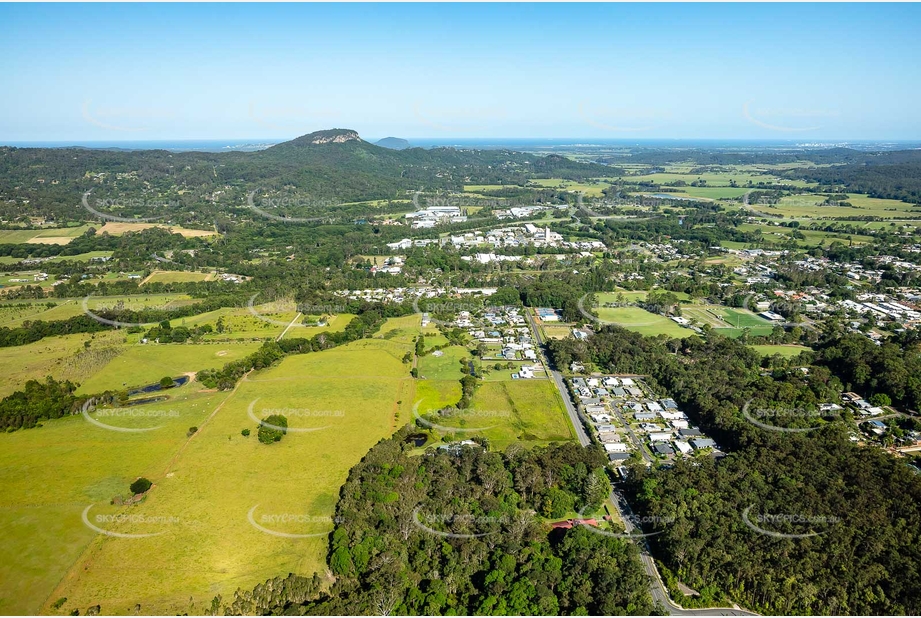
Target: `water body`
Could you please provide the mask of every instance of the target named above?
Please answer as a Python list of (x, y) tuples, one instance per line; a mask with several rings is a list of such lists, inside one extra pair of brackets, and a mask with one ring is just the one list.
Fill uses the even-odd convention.
[[(158, 383), (156, 383), (134, 389), (128, 391), (128, 395), (131, 396), (138, 394), (155, 392), (165, 389)], [(181, 386), (185, 384), (189, 381), (189, 376), (181, 376), (174, 379), (174, 384), (170, 388)]]

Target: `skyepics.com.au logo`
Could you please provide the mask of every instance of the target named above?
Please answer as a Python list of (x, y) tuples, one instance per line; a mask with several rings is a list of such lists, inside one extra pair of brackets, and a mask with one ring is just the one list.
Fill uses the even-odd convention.
[[(159, 322), (132, 322), (115, 319), (121, 315), (135, 315), (136, 311), (125, 306), (121, 301), (113, 306), (104, 308), (98, 308), (94, 311), (90, 309), (89, 304), (94, 295), (89, 294), (82, 301), (82, 308), (84, 314), (100, 323), (121, 328), (130, 328), (135, 327), (150, 328), (157, 325)], [(148, 311), (153, 310), (165, 311), (171, 308), (169, 303), (160, 305), (144, 305), (143, 309)]]
[[(296, 539), (321, 537), (328, 536), (334, 524), (343, 523), (341, 518), (324, 515), (314, 515), (299, 513), (263, 513), (256, 517), (256, 511), (260, 505), (256, 504), (247, 512), (247, 520), (251, 526), (263, 533), (278, 537)], [(325, 528), (325, 531), (302, 533), (304, 532), (288, 532), (284, 530), (291, 528), (305, 529)]]
[[(804, 433), (814, 431), (821, 428), (822, 424), (814, 424), (816, 419), (821, 419), (828, 415), (820, 410), (804, 408), (775, 407), (771, 408), (752, 406), (753, 398), (746, 401), (741, 410), (743, 417), (750, 423), (762, 429), (779, 432), (794, 433)], [(808, 419), (811, 425), (807, 427), (782, 427), (773, 423), (776, 418), (788, 421), (802, 419)]]
[[(100, 219), (116, 222), (135, 223), (141, 223), (157, 221), (162, 219), (167, 215), (163, 214), (154, 217), (152, 213), (176, 210), (180, 206), (178, 202), (154, 198), (125, 197), (121, 198), (100, 198), (90, 201), (91, 191), (86, 191), (81, 198), (84, 209)], [(111, 214), (112, 209), (122, 212), (138, 212), (144, 216), (125, 217)]]
[(817, 131), (824, 126), (820, 123), (829, 118), (837, 117), (838, 113), (830, 110), (818, 109), (788, 108), (756, 108), (754, 99), (745, 102), (742, 107), (742, 114), (744, 118), (753, 124), (773, 131), (789, 133)]
[[(835, 516), (819, 515), (807, 515), (800, 513), (766, 514), (752, 512), (755, 506), (753, 503), (742, 512), (743, 523), (750, 529), (760, 534), (776, 538), (789, 539), (799, 539), (812, 537), (824, 534), (827, 530), (814, 530), (815, 526), (825, 528), (831, 525), (839, 523), (841, 519)], [(799, 528), (809, 528), (809, 532), (788, 533), (780, 532), (774, 529), (781, 526)]]
[[(467, 428), (466, 423), (475, 422), (479, 424), (485, 421), (500, 419), (506, 420), (511, 418), (511, 412), (506, 410), (468, 410), (449, 407), (436, 410), (429, 410), (424, 413), (420, 414), (419, 409), (421, 399), (413, 405), (412, 413), (417, 425), (423, 427), (435, 430), (443, 434), (468, 433), (485, 431), (495, 426), (495, 424)], [(435, 422), (435, 420), (454, 420), (463, 425), (457, 426), (443, 425)]]
[[(247, 303), (247, 308), (250, 314), (262, 321), (277, 326), (282, 326), (286, 328), (308, 328), (325, 326), (327, 322), (323, 316), (331, 317), (344, 313), (349, 309), (345, 306), (338, 304), (316, 303), (296, 303), (293, 298), (281, 298), (260, 303), (258, 311), (255, 302), (261, 293), (257, 292), (250, 297)], [(296, 313), (291, 320), (279, 320), (268, 316), (272, 314), (286, 314)], [(303, 316), (319, 316), (320, 320), (307, 322), (299, 319)]]
[(502, 199), (477, 197), (466, 195), (439, 195), (427, 196), (421, 192), (417, 191), (413, 193), (412, 202), (415, 208), (419, 210), (426, 208), (446, 208), (451, 207), (461, 209), (472, 207), (487, 207), (491, 208), (516, 206), (519, 202), (514, 199)]
[[(257, 199), (256, 194), (260, 193), (259, 189), (248, 192), (246, 200), (248, 208), (262, 217), (279, 222), (289, 224), (326, 223), (333, 223), (336, 219), (329, 211), (342, 204), (341, 202), (304, 195), (261, 195)], [(318, 212), (316, 216), (293, 216), (286, 213), (293, 212), (306, 212)]]
[[(605, 307), (597, 308), (592, 307), (594, 295), (590, 294), (585, 294), (577, 302), (577, 307), (581, 314), (588, 320), (603, 326), (610, 325), (621, 325), (622, 323), (612, 320), (605, 319), (592, 312), (592, 308), (596, 312)], [(660, 323), (656, 320), (652, 320), (647, 322), (630, 322), (630, 327), (650, 326)]]
[(306, 433), (318, 431), (328, 428), (329, 424), (316, 427), (281, 426), (266, 419), (275, 416), (281, 416), (287, 419), (328, 419), (341, 418), (345, 416), (344, 410), (318, 410), (306, 408), (292, 408), (288, 407), (278, 408), (262, 408), (260, 412), (263, 418), (258, 418), (255, 412), (255, 406), (259, 399), (252, 400), (247, 409), (248, 418), (259, 425), (275, 431), (280, 431), (284, 433)]
[(440, 514), (425, 512), (421, 506), (413, 510), (411, 517), (411, 523), (417, 528), (428, 534), (446, 538), (468, 539), (479, 538), (499, 533), (504, 525), (510, 524), (511, 518), (506, 515), (494, 516), (482, 514)]
[(790, 301), (784, 298), (779, 297), (768, 300), (759, 301), (757, 294), (748, 294), (743, 300), (742, 305), (742, 309), (753, 314), (767, 314), (762, 316), (770, 319), (773, 326), (779, 326), (783, 328), (790, 328), (803, 325), (789, 320), (783, 316), (792, 315), (799, 309), (796, 303)]
[[(135, 539), (159, 536), (167, 533), (165, 527), (178, 524), (182, 521), (176, 516), (132, 514), (123, 513), (111, 514), (97, 514), (91, 518), (89, 514), (94, 505), (90, 504), (83, 510), (81, 518), (84, 525), (97, 533), (112, 537), (130, 539)], [(142, 533), (132, 533), (120, 532), (112, 528), (127, 525), (144, 529), (148, 527), (153, 531)]]
[[(175, 418), (179, 416), (179, 412), (175, 410), (137, 407), (117, 408), (105, 408), (93, 410), (96, 401), (92, 399), (85, 402), (81, 408), (81, 413), (86, 421), (98, 427), (111, 431), (126, 433), (138, 433), (152, 431), (159, 429), (163, 426), (159, 424), (154, 426), (140, 427), (126, 427), (114, 425), (104, 422), (100, 419), (112, 420), (119, 419), (158, 419)], [(93, 416), (89, 413), (93, 411)]]

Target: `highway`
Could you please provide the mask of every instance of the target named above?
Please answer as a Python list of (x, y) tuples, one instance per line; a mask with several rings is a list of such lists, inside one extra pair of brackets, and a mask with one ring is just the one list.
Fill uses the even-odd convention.
[[(649, 578), (651, 596), (654, 603), (663, 606), (671, 615), (682, 616), (758, 616), (759, 614), (735, 607), (725, 608), (685, 609), (679, 606), (672, 601), (657, 569), (645, 537), (638, 536), (633, 539), (639, 547), (641, 560)], [(567, 389), (562, 374), (558, 371), (552, 369), (546, 356), (545, 343), (531, 313), (526, 311), (526, 315), (545, 367), (556, 384), (581, 446), (588, 446), (591, 442)], [(612, 489), (610, 498), (624, 524), (626, 533), (632, 535), (637, 528), (632, 522), (633, 514), (628, 502), (616, 489)], [(621, 419), (627, 427), (625, 420)]]

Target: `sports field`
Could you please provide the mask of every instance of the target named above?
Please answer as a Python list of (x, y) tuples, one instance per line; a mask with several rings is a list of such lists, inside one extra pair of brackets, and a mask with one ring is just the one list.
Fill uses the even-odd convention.
[(806, 351), (810, 351), (810, 348), (804, 346), (794, 345), (752, 345), (751, 348), (763, 356), (772, 356), (777, 354), (785, 358), (789, 358), (797, 356), (801, 353)]
[(638, 307), (626, 306), (628, 307), (609, 308), (599, 307), (595, 310), (601, 320), (606, 323), (612, 323), (646, 336), (656, 336), (662, 334), (672, 338), (682, 338), (690, 336), (693, 332), (683, 327), (666, 317), (652, 313)]

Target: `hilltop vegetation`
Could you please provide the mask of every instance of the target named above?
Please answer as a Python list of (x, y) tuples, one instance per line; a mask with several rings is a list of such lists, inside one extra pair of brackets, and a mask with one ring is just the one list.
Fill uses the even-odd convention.
[(215, 599), (212, 608), (225, 614), (449, 615), (649, 615), (653, 610), (637, 548), (627, 540), (590, 532), (582, 526), (550, 533), (542, 517), (560, 517), (572, 510), (595, 511), (607, 495), (607, 481), (601, 482), (605, 457), (599, 449), (583, 449), (572, 444), (499, 454), (468, 447), (457, 453), (433, 452), (423, 457), (408, 457), (405, 439), (411, 430), (406, 428), (375, 446), (351, 472), (340, 493), (327, 561), (336, 580), (328, 592), (320, 591), (320, 576), (277, 578), (250, 591), (238, 591), (232, 600)]

